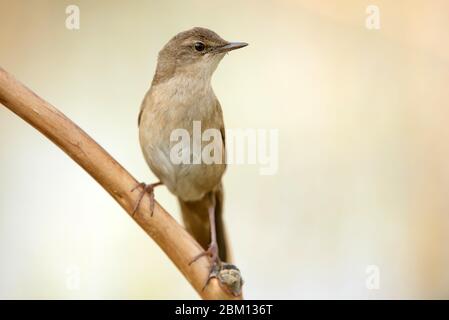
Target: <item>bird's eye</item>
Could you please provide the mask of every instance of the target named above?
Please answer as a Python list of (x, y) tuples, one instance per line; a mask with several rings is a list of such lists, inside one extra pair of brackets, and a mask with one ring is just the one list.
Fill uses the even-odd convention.
[(204, 51), (205, 47), (204, 43), (200, 42), (196, 42), (194, 45), (195, 50), (199, 52), (200, 52)]

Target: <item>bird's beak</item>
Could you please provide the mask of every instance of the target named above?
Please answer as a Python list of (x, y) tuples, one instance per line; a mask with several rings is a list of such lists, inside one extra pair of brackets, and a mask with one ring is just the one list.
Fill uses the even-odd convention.
[(237, 49), (245, 47), (249, 44), (248, 43), (242, 42), (231, 42), (223, 46), (217, 47), (214, 51), (215, 53), (219, 53), (228, 52)]

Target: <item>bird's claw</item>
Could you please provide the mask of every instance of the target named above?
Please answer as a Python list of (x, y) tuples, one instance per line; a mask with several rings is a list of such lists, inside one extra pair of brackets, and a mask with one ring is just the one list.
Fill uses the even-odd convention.
[(221, 267), (222, 264), (221, 261), (216, 261), (214, 262), (213, 262), (207, 279), (202, 289), (203, 292), (211, 280), (211, 279), (216, 278), (218, 279), (218, 277)]
[(154, 188), (162, 184), (163, 183), (159, 182), (151, 184), (146, 184), (142, 182), (142, 183), (137, 184), (131, 191), (132, 192), (139, 188), (143, 188), (143, 189), (140, 194), (138, 199), (135, 204), (133, 210), (131, 214), (133, 218), (138, 209), (141, 202), (145, 193), (149, 193), (148, 194), (150, 198), (150, 208), (151, 216), (153, 216), (154, 210), (154, 201), (155, 203), (154, 196)]
[(218, 281), (221, 287), (231, 294), (235, 296), (240, 296), (243, 284), (243, 280), (240, 272), (238, 268), (231, 264), (221, 261), (218, 255), (218, 245), (212, 242), (208, 249), (199, 254), (193, 258), (189, 265), (190, 265), (196, 261), (200, 258), (205, 256), (209, 256), (211, 261), (211, 266), (208, 277), (202, 289), (204, 291), (211, 279), (216, 278)]
[(218, 245), (215, 243), (211, 243), (208, 249), (202, 252), (193, 258), (189, 263), (190, 266), (192, 264), (202, 257), (207, 256), (209, 256), (211, 259), (213, 263), (219, 262), (220, 260), (218, 256)]

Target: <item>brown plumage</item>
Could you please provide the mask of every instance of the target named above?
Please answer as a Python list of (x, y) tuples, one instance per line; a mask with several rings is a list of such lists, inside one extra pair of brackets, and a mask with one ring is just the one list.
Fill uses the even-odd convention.
[[(143, 100), (138, 120), (140, 142), (144, 156), (150, 168), (160, 180), (179, 200), (186, 229), (190, 232), (212, 258), (214, 263), (220, 260), (228, 261), (229, 257), (223, 221), (223, 190), (221, 179), (226, 167), (225, 162), (224, 122), (221, 107), (211, 87), (211, 76), (226, 52), (245, 46), (245, 43), (231, 43), (224, 40), (212, 31), (204, 28), (194, 28), (177, 35), (170, 40), (159, 53), (157, 66), (151, 87)], [(199, 164), (186, 163), (174, 164), (170, 153), (175, 143), (169, 139), (174, 130), (183, 129), (193, 137), (193, 121), (200, 121), (202, 134), (206, 129), (217, 129), (221, 134), (221, 139), (212, 142), (222, 155), (220, 163), (207, 164), (203, 162)]]

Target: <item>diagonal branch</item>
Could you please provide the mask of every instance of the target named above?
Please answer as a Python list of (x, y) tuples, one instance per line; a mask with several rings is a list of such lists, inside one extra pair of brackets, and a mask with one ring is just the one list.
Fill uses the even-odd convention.
[[(139, 193), (129, 192), (138, 182), (115, 160), (99, 145), (79, 127), (58, 110), (31, 91), (0, 67), (0, 102), (43, 134), (57, 145), (85, 170), (111, 195), (130, 216)], [(213, 279), (203, 291), (203, 286), (208, 276), (210, 266), (207, 259), (200, 259), (189, 267), (190, 260), (203, 251), (202, 247), (191, 237), (189, 233), (172, 218), (159, 204), (155, 203), (154, 214), (151, 218), (148, 206), (140, 206), (133, 219), (160, 247), (172, 261), (203, 299), (238, 299), (242, 297), (234, 297), (221, 287), (216, 279)]]

